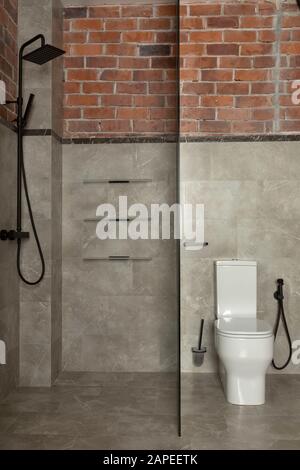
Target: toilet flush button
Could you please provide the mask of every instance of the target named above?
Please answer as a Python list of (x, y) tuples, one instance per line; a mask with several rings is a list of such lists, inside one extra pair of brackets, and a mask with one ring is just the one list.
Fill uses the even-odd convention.
[(6, 363), (6, 346), (4, 342), (5, 341), (0, 340), (0, 365), (5, 365)]

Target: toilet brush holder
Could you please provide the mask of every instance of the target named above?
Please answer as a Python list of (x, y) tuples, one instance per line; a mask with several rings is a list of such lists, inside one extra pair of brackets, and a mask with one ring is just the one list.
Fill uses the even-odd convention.
[(206, 347), (202, 347), (201, 349), (194, 347), (192, 348), (193, 358), (193, 362), (195, 366), (200, 367), (203, 365), (205, 354), (207, 352), (207, 348)]

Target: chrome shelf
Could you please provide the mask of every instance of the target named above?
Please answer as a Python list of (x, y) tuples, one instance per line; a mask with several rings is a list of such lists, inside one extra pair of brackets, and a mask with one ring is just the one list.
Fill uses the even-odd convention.
[(152, 182), (152, 179), (135, 179), (132, 178), (128, 179), (87, 179), (83, 180), (83, 184), (121, 184), (140, 183), (147, 183)]
[(101, 257), (86, 257), (82, 259), (85, 261), (131, 261), (150, 261), (153, 259), (150, 257), (138, 257), (134, 256), (134, 257), (127, 256), (123, 256), (119, 255), (120, 256), (115, 255), (117, 256)]

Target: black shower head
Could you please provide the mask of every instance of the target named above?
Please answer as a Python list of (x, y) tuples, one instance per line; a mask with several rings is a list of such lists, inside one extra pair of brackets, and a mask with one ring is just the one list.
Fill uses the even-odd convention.
[(22, 57), (24, 58), (23, 59), (36, 64), (41, 65), (42, 65), (66, 53), (64, 51), (49, 44), (45, 44)]

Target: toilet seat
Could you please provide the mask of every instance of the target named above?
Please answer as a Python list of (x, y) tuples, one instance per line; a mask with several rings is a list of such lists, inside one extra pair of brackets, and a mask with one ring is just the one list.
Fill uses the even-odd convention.
[(228, 337), (258, 339), (271, 337), (273, 334), (273, 330), (271, 326), (266, 322), (255, 317), (245, 317), (241, 318), (237, 317), (223, 317), (225, 318), (220, 318), (215, 321), (216, 333), (219, 335)]

